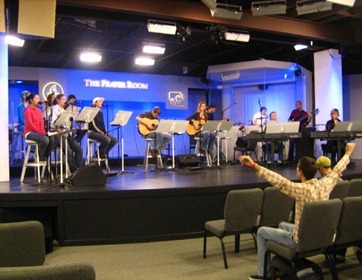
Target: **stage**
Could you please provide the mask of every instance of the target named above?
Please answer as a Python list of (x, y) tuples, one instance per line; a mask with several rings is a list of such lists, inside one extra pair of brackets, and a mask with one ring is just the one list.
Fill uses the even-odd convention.
[[(10, 182), (0, 183), (0, 222), (4, 222), (36, 219), (41, 221), (45, 227), (46, 235), (51, 239), (56, 239), (60, 246), (73, 245), (107, 244), (131, 242), (141, 242), (198, 237), (202, 235), (205, 221), (222, 218), (225, 198), (228, 191), (235, 189), (264, 188), (270, 185), (258, 177), (254, 170), (237, 164), (211, 168), (204, 167), (198, 170), (192, 170), (187, 168), (157, 172), (150, 171), (155, 167), (151, 166), (149, 171), (145, 172), (142, 166), (128, 166), (126, 161), (125, 173), (117, 175), (121, 168), (112, 166), (113, 176), (108, 177), (106, 186), (66, 187), (54, 182), (50, 184), (46, 182), (38, 184), (29, 173), (25, 179), (24, 184), (20, 184), (19, 177), (13, 177)], [(354, 165), (349, 167), (344, 173), (343, 179), (362, 178), (362, 160), (357, 160)], [(296, 180), (295, 165), (269, 167), (282, 175), (292, 180)]]

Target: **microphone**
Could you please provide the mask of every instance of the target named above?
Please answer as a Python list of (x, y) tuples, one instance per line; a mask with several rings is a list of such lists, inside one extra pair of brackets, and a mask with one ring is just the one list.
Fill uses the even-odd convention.
[(75, 120), (73, 119), (75, 118), (71, 117), (69, 118), (70, 122), (73, 122)]
[(45, 103), (44, 101), (39, 101), (38, 105), (41, 105)]

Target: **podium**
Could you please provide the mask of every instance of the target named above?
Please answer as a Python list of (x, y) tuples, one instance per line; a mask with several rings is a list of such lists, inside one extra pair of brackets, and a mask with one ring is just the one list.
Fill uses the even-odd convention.
[(121, 134), (121, 171), (117, 174), (123, 174), (125, 173), (124, 168), (124, 145), (123, 128), (128, 122), (133, 112), (129, 111), (118, 111), (114, 119), (110, 124), (112, 125), (110, 126), (116, 126), (118, 131), (118, 137), (119, 139), (119, 134)]
[(175, 152), (174, 135), (176, 134), (180, 135), (184, 133), (185, 133), (187, 126), (190, 122), (186, 120), (170, 120), (162, 119), (156, 129), (156, 132), (170, 133), (172, 137), (172, 167), (174, 170), (175, 166)]

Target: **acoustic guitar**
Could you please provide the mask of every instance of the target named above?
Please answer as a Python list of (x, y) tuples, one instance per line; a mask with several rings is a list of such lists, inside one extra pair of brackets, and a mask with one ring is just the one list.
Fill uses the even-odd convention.
[[(148, 125), (142, 124), (144, 123), (139, 123), (138, 126), (139, 131), (143, 136), (147, 135), (152, 132), (156, 129), (159, 123), (157, 119), (142, 118), (143, 122), (147, 124)], [(155, 129), (152, 130), (149, 130), (147, 125), (151, 126)]]
[(192, 120), (193, 124), (191, 124), (189, 123), (186, 129), (187, 134), (191, 136), (193, 136), (195, 135), (202, 130), (202, 128), (205, 123), (205, 121), (201, 120), (202, 121)]

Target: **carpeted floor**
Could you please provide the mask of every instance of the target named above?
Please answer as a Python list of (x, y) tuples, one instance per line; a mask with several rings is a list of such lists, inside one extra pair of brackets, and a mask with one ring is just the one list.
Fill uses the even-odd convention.
[[(203, 238), (172, 241), (127, 244), (82, 246), (56, 247), (53, 252), (47, 255), (46, 262), (54, 264), (63, 263), (88, 262), (95, 267), (97, 279), (102, 280), (137, 279), (231, 279), (248, 279), (248, 276), (256, 273), (256, 254), (251, 235), (241, 235), (240, 253), (234, 254), (233, 237), (225, 237), (229, 269), (224, 269), (219, 239), (212, 237), (208, 238), (208, 244), (207, 259), (202, 258)], [(347, 262), (338, 266), (339, 280), (356, 279), (362, 279), (362, 265), (356, 260), (352, 247), (347, 252)], [(332, 279), (322, 255), (312, 259), (322, 266), (326, 280)]]

